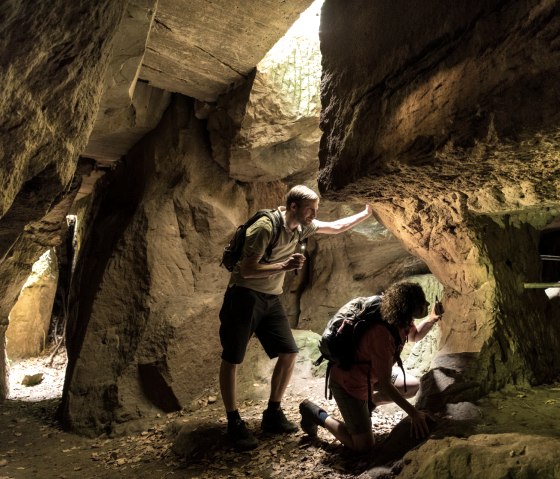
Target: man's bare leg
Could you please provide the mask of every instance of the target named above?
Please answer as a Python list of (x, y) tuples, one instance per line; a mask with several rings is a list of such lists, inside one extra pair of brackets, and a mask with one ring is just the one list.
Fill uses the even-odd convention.
[(296, 361), (297, 353), (290, 353), (288, 354), (279, 354), (273, 373), (271, 380), (270, 402), (281, 402), (292, 375)]
[(228, 434), (238, 450), (246, 450), (253, 449), (258, 446), (258, 441), (254, 436), (247, 428), (244, 422), (241, 418), (237, 409), (236, 386), (236, 379), (237, 365), (222, 360), (220, 368), (219, 380), (221, 393), (225, 408), (228, 421)]
[(222, 398), (227, 413), (237, 410), (236, 397), (236, 379), (237, 365), (228, 362), (222, 359), (220, 370), (219, 379)]
[(286, 418), (280, 406), (280, 404), (291, 378), (295, 364), (297, 353), (281, 353), (278, 358), (271, 379), (271, 389), (268, 407), (263, 413), (263, 419), (261, 425), (262, 429), (271, 433), (279, 433), (294, 432), (298, 430), (297, 425)]

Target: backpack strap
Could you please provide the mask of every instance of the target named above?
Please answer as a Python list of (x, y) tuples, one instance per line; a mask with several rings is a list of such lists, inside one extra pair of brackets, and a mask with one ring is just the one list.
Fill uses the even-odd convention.
[(396, 360), (397, 364), (403, 372), (404, 392), (407, 392), (406, 379), (406, 375), (402, 360), (400, 356), (400, 352), (398, 352), (399, 348), (403, 341), (402, 340), (399, 332), (397, 328), (390, 324), (383, 321), (384, 325), (385, 325), (392, 335), (397, 349)]
[(369, 365), (368, 370), (367, 380), (368, 378), (368, 410), (371, 418), (373, 410), (377, 407), (373, 400), (372, 384), (371, 379), (371, 371), (372, 367), (370, 361)]
[(282, 220), (280, 211), (276, 210), (270, 210), (265, 212), (265, 214), (270, 220), (272, 224), (272, 233), (271, 238), (267, 247), (265, 251), (264, 261), (268, 262), (274, 248), (278, 242), (280, 236), (282, 224)]
[(325, 399), (332, 399), (332, 391), (330, 391), (329, 386), (329, 382), (330, 374), (332, 367), (332, 362), (328, 360), (325, 378)]

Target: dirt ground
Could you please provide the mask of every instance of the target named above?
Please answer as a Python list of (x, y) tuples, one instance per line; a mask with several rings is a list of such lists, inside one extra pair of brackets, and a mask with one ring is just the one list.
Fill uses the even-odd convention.
[[(324, 431), (320, 430), (318, 439), (311, 440), (301, 431), (295, 434), (278, 436), (266, 435), (260, 431), (260, 420), (266, 401), (245, 402), (240, 408), (242, 416), (260, 440), (259, 447), (252, 451), (240, 453), (233, 450), (225, 435), (225, 419), (221, 402), (212, 396), (206, 405), (193, 413), (181, 412), (164, 415), (138, 433), (120, 437), (84, 438), (62, 431), (54, 417), (60, 401), (66, 358), (63, 353), (56, 356), (51, 368), (47, 366), (47, 356), (10, 364), (10, 382), (12, 387), (9, 399), (0, 406), (0, 430), (4, 433), (0, 445), (0, 479), (38, 478), (42, 479), (101, 478), (244, 478), (341, 478), (354, 477), (367, 469), (367, 462), (350, 455)], [(298, 404), (307, 396), (337, 415), (334, 402), (325, 400), (323, 378), (288, 388), (299, 394), (288, 393), (283, 404), (287, 415), (291, 420), (299, 422)], [(405, 414), (394, 406), (381, 406), (374, 413), (372, 420), (377, 437), (381, 441)], [(173, 444), (178, 432), (184, 426), (198, 431), (193, 435), (196, 444), (183, 444), (180, 456), (174, 452)], [(25, 386), (21, 384), (26, 375), (30, 376), (43, 372), (43, 382), (34, 386)], [(188, 459), (182, 454), (187, 449)]]
[[(144, 478), (148, 479), (179, 478), (331, 478), (335, 479), (357, 477), (369, 469), (372, 457), (355, 457), (348, 452), (320, 428), (318, 439), (312, 440), (301, 432), (290, 435), (273, 436), (262, 433), (258, 427), (266, 401), (245, 402), (239, 411), (261, 442), (256, 450), (242, 453), (233, 450), (225, 435), (225, 418), (219, 398), (210, 397), (203, 401), (203, 407), (193, 412), (182, 411), (161, 416), (136, 433), (117, 437), (84, 438), (62, 431), (55, 419), (55, 414), (60, 401), (65, 365), (64, 354), (55, 357), (52, 367), (48, 367), (46, 357), (11, 364), (10, 382), (12, 386), (10, 398), (0, 406), (0, 479)], [(560, 436), (560, 382), (532, 388), (511, 387), (492, 394), (478, 402), (480, 419), (474, 428), (459, 434), (462, 438), (461, 449), (468, 448), (472, 438), (508, 433), (520, 438), (531, 437), (543, 447)], [(298, 404), (307, 396), (337, 416), (334, 402), (325, 400), (323, 378), (292, 384), (283, 403), (287, 417), (299, 423)], [(376, 437), (380, 444), (389, 437), (389, 433), (405, 414), (394, 405), (378, 407), (371, 418)], [(43, 381), (34, 387), (21, 384), (26, 375), (30, 376), (43, 372)], [(483, 450), (473, 442), (477, 455), (488, 454), (498, 448), (491, 440), (488, 451)], [(438, 454), (442, 454), (441, 438), (431, 442)], [(528, 460), (532, 449), (528, 447), (526, 455)], [(425, 462), (429, 443), (422, 457)], [(190, 434), (180, 434), (185, 428)]]

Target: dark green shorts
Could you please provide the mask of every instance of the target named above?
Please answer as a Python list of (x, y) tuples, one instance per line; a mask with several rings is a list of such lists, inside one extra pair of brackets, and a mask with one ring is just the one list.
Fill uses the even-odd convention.
[(359, 400), (350, 395), (339, 385), (334, 381), (330, 379), (329, 385), (345, 424), (351, 435), (362, 434), (372, 430), (371, 418), (367, 400)]

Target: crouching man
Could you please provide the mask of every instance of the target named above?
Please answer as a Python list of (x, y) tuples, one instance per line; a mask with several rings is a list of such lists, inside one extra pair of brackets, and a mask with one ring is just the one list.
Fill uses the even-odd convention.
[[(375, 405), (393, 402), (407, 413), (411, 421), (411, 434), (417, 438), (424, 438), (429, 432), (425, 413), (416, 409), (405, 397), (413, 397), (419, 389), (419, 379), (406, 375), (406, 394), (403, 374), (396, 374), (395, 361), (405, 341), (418, 341), (425, 337), (434, 324), (441, 319), (442, 308), (438, 302), (434, 306), (428, 318), (417, 327), (414, 324), (414, 319), (426, 317), (429, 304), (421, 287), (415, 283), (401, 282), (390, 287), (382, 296), (380, 308), (382, 320), (397, 328), (402, 340), (401, 346), (397, 346), (392, 335), (386, 327), (379, 323), (371, 325), (358, 342), (356, 360), (348, 370), (335, 365), (331, 368), (329, 386), (343, 419), (339, 421), (311, 401), (305, 399), (300, 405), (301, 427), (309, 436), (316, 436), (318, 426), (324, 427), (345, 446), (357, 452), (364, 452), (374, 447), (374, 437), (371, 425), (371, 414), (369, 400), (372, 397)], [(373, 390), (368, 392), (370, 386)]]

